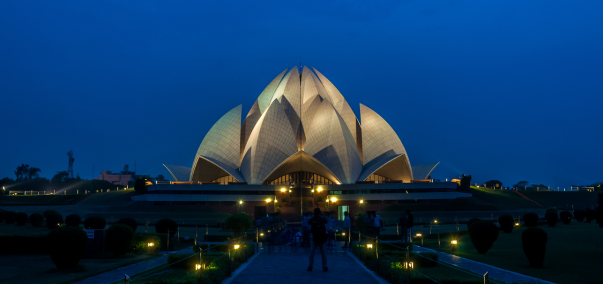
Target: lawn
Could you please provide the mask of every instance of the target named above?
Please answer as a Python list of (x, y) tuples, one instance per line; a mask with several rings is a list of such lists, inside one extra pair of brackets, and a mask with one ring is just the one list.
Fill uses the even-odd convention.
[(576, 191), (570, 192), (551, 192), (519, 192), (541, 204), (545, 207), (572, 208), (572, 204), (574, 207), (574, 209), (579, 209), (592, 208), (597, 206), (597, 192)]
[(438, 248), (437, 239), (426, 239), (424, 245), (429, 248), (435, 249), (519, 273), (561, 284), (568, 283), (602, 283), (598, 271), (601, 266), (601, 257), (603, 253), (603, 229), (594, 224), (578, 223), (574, 220), (570, 225), (559, 224), (555, 227), (541, 226), (548, 234), (547, 252), (543, 268), (531, 268), (522, 250), (521, 234), (522, 228), (517, 229), (509, 234), (501, 233), (491, 249), (484, 255), (478, 254), (471, 242), (469, 236), (465, 235), (458, 238), (459, 246), (458, 251), (452, 251), (450, 245), (450, 237), (442, 240), (441, 248)]
[(18, 196), (0, 196), (0, 205), (8, 206), (19, 205), (64, 205), (69, 204), (74, 201), (78, 199), (83, 197), (85, 195), (20, 195)]

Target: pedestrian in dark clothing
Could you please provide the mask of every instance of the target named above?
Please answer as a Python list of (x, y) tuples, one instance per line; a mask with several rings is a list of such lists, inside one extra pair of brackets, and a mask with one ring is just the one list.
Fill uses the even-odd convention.
[(309, 264), (308, 271), (312, 271), (314, 260), (314, 256), (316, 248), (319, 247), (321, 252), (323, 271), (328, 271), (327, 260), (325, 248), (325, 243), (328, 239), (326, 225), (328, 223), (327, 218), (324, 216), (319, 208), (315, 208), (313, 217), (307, 221), (311, 227), (312, 240), (311, 243), (311, 252), (309, 258)]
[(403, 213), (402, 217), (400, 218), (399, 223), (400, 229), (399, 227), (400, 232), (400, 236), (402, 241), (406, 242), (407, 238), (406, 234), (407, 234), (408, 217), (406, 213)]
[(413, 232), (412, 232), (414, 224), (414, 216), (412, 215), (410, 210), (406, 210), (407, 215), (408, 213), (407, 230), (407, 235), (410, 243), (411, 242), (414, 240), (413, 236)]

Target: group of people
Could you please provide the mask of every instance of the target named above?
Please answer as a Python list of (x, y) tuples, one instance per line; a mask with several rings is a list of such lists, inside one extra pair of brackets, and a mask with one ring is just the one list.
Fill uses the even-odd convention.
[[(327, 235), (327, 239), (325, 243), (325, 247), (330, 248), (335, 246), (336, 229), (340, 227), (338, 222), (335, 218), (331, 217), (330, 213), (323, 214), (321, 210), (321, 214), (326, 221), (325, 227)], [(302, 216), (302, 220), (301, 247), (310, 247), (312, 227), (309, 221), (316, 215), (307, 212)], [(343, 222), (343, 226), (344, 230), (349, 231), (351, 224), (348, 212), (344, 212), (345, 217)], [(347, 247), (347, 240), (346, 242), (343, 248)]]
[(399, 227), (401, 240), (405, 242), (411, 242), (414, 240), (413, 236), (412, 229), (414, 225), (414, 217), (411, 212), (410, 210), (406, 210), (406, 211), (400, 219), (398, 225)]
[(365, 217), (364, 215), (365, 234), (369, 236), (370, 237), (379, 237), (382, 231), (386, 230), (383, 226), (383, 222), (380, 216), (375, 213), (377, 212), (373, 211), (367, 211)]

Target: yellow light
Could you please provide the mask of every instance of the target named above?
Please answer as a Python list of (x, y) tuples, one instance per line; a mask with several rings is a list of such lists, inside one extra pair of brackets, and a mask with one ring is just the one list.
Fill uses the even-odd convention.
[(311, 191), (312, 192), (314, 192), (313, 188)]
[(345, 232), (342, 232), (342, 236), (345, 236)]
[(286, 189), (285, 188), (281, 188), (281, 192), (286, 192)]
[(452, 240), (451, 243), (453, 245), (457, 245), (457, 240)]
[(274, 202), (277, 203), (277, 200), (275, 198)]
[(421, 233), (417, 233), (416, 236), (416, 237), (420, 237), (423, 235)]
[(239, 249), (240, 245), (236, 244), (234, 246), (235, 251), (237, 249)]
[(515, 223), (515, 226), (519, 226), (521, 224), (519, 223)]
[(371, 244), (367, 244), (367, 248), (369, 249), (373, 248), (373, 245)]
[(435, 220), (433, 221), (436, 223), (439, 221)]
[(196, 270), (200, 270), (201, 269), (201, 265), (200, 264), (196, 264)]
[(336, 202), (337, 200), (337, 198), (333, 197), (331, 198), (331, 202)]
[(404, 265), (406, 269), (413, 269), (414, 267), (414, 266), (413, 262), (405, 262)]
[(361, 205), (364, 201), (362, 200), (360, 200)]
[(264, 234), (265, 233), (260, 233), (260, 236), (263, 236)]
[(239, 201), (239, 204), (242, 204), (243, 202), (244, 201)]
[(318, 187), (317, 190), (319, 192), (323, 191), (322, 190), (322, 187)]
[(271, 202), (271, 199), (269, 198), (265, 200), (267, 201), (265, 202)]
[(148, 243), (148, 247), (153, 247), (154, 245), (154, 243)]

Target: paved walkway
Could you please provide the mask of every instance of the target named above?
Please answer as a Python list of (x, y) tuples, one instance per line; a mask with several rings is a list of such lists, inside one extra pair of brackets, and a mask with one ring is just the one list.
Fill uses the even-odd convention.
[(445, 253), (422, 247), (415, 246), (413, 251), (417, 252), (426, 251), (438, 253), (439, 260), (460, 268), (474, 272), (480, 275), (484, 275), (488, 271), (490, 278), (503, 281), (510, 283), (514, 282), (548, 284), (555, 284), (555, 283), (521, 274), (486, 264), (461, 257)]
[[(123, 280), (126, 274), (131, 277), (136, 274), (153, 268), (166, 263), (168, 258), (167, 254), (164, 255), (123, 267), (100, 274), (75, 283), (76, 284), (102, 284), (111, 283), (116, 281)], [(177, 253), (193, 253), (192, 247), (181, 250)]]
[(269, 253), (264, 251), (246, 267), (238, 272), (223, 283), (234, 284), (265, 283), (343, 283), (366, 284), (375, 284), (388, 283), (383, 280), (379, 281), (368, 272), (366, 268), (345, 252), (328, 252), (327, 257), (329, 272), (322, 272), (320, 251), (317, 249), (315, 256), (314, 270), (311, 272), (306, 271), (309, 259), (309, 251), (299, 247), (298, 252), (273, 252)]

